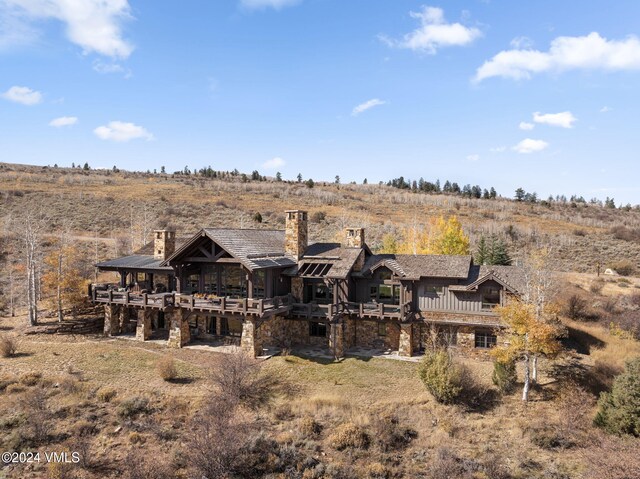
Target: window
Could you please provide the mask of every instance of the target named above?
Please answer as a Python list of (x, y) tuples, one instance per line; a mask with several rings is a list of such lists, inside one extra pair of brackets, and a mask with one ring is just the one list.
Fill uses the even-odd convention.
[(226, 318), (220, 318), (220, 332), (219, 334), (223, 336), (227, 336), (230, 334), (229, 329), (228, 319)]
[(305, 284), (305, 296), (304, 300), (308, 303), (313, 302), (320, 304), (331, 304), (333, 301), (333, 290), (323, 283), (313, 282)]
[(500, 304), (500, 290), (495, 288), (488, 288), (482, 292), (482, 311), (489, 311), (493, 309)]
[(210, 294), (216, 294), (216, 296), (218, 292), (217, 269), (215, 266), (211, 265), (212, 266), (207, 266), (203, 268), (204, 272), (204, 292)]
[(258, 299), (265, 298), (265, 286), (266, 270), (257, 270), (259, 271), (254, 271), (253, 276), (253, 297)]
[(374, 302), (378, 302), (388, 304), (399, 304), (400, 290), (400, 285), (395, 285), (380, 284), (378, 285), (370, 285), (370, 300)]
[(139, 272), (137, 273), (136, 274), (136, 281), (140, 283), (146, 281), (146, 274), (144, 273)]
[(392, 278), (392, 273), (391, 271), (387, 269), (383, 269), (378, 272), (377, 276), (380, 281), (384, 281), (391, 280)]
[(381, 323), (378, 323), (378, 336), (386, 336), (387, 334), (387, 324), (383, 322), (379, 322)]
[(221, 295), (237, 298), (241, 298), (246, 297), (246, 274), (240, 266), (227, 266), (222, 269), (222, 288)]
[(198, 273), (194, 273), (187, 276), (184, 287), (183, 289), (185, 293), (189, 294), (190, 293), (194, 293), (198, 292), (199, 288), (200, 275)]
[(312, 322), (310, 322), (310, 328), (309, 335), (313, 337), (326, 337), (327, 333), (327, 327), (326, 323)]
[(440, 285), (426, 285), (425, 290), (426, 294), (443, 294), (444, 292), (444, 287)]
[(481, 332), (475, 331), (475, 347), (478, 348), (488, 349), (496, 346), (497, 339), (496, 335), (489, 332)]

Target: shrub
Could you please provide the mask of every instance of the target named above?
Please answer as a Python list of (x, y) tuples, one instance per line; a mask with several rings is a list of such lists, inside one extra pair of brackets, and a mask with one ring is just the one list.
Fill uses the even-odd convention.
[(34, 386), (39, 383), (42, 378), (41, 374), (37, 372), (29, 372), (20, 376), (19, 380), (21, 384), (25, 385), (26, 386)]
[(245, 353), (240, 351), (235, 353), (221, 355), (216, 368), (211, 372), (211, 380), (217, 388), (222, 399), (233, 404), (242, 404), (254, 409), (269, 403), (284, 383), (273, 374), (262, 371), (261, 362), (250, 357)]
[(603, 288), (605, 283), (603, 279), (601, 278), (597, 278), (590, 284), (589, 289), (592, 293), (596, 294), (600, 294)]
[(453, 359), (449, 353), (443, 350), (432, 351), (427, 352), (418, 369), (419, 376), (426, 388), (434, 397), (438, 402), (445, 403), (452, 403), (458, 398), (463, 389), (462, 378), (463, 380), (463, 368), (457, 363)]
[(174, 359), (169, 356), (165, 356), (158, 361), (157, 366), (157, 371), (161, 378), (165, 381), (172, 381), (176, 379), (178, 375), (177, 370)]
[(117, 393), (115, 389), (107, 387), (106, 387), (99, 389), (97, 392), (97, 397), (100, 401), (105, 402), (109, 402), (116, 397)]
[(317, 437), (321, 433), (322, 429), (322, 425), (316, 421), (313, 417), (309, 416), (304, 416), (306, 417), (302, 418), (299, 425), (300, 431), (305, 437)]
[(573, 294), (568, 298), (565, 311), (566, 316), (570, 318), (575, 320), (582, 319), (586, 316), (587, 301), (576, 294)]
[(602, 393), (598, 402), (599, 409), (595, 418), (595, 424), (613, 434), (628, 434), (640, 437), (640, 357), (627, 362), (625, 371), (615, 378), (612, 389), (610, 393)]
[(370, 444), (370, 438), (366, 431), (362, 427), (350, 422), (346, 422), (338, 426), (328, 438), (329, 445), (336, 450), (353, 449), (367, 449)]
[(130, 419), (139, 415), (150, 411), (149, 402), (147, 398), (139, 396), (134, 396), (136, 397), (129, 398), (123, 401), (120, 405), (118, 409), (118, 415), (122, 418), (126, 419)]
[(502, 393), (507, 394), (511, 393), (515, 388), (517, 380), (516, 364), (512, 361), (508, 362), (494, 361), (494, 368), (492, 376), (492, 380), (494, 384)]
[(372, 423), (372, 430), (375, 441), (381, 450), (385, 452), (404, 448), (415, 438), (417, 437), (417, 433), (414, 429), (403, 427), (397, 415), (393, 413), (383, 413), (374, 417)]
[(17, 350), (17, 341), (13, 337), (6, 335), (2, 335), (0, 338), (0, 356), (7, 358), (12, 356), (16, 354)]

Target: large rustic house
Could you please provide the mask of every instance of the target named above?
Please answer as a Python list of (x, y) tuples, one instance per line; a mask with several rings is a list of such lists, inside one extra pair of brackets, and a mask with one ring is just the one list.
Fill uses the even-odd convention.
[(523, 291), (523, 273), (518, 267), (474, 265), (472, 256), (373, 254), (366, 243), (364, 228), (347, 228), (342, 243), (308, 243), (308, 221), (306, 211), (286, 211), (286, 230), (265, 230), (205, 228), (190, 238), (177, 238), (173, 231), (156, 231), (153, 242), (134, 255), (97, 264), (99, 270), (119, 272), (119, 284), (92, 285), (91, 294), (94, 302), (105, 304), (105, 335), (135, 333), (139, 340), (165, 336), (170, 346), (182, 347), (194, 339), (222, 340), (240, 345), (247, 352), (261, 356), (264, 347), (290, 347), (309, 345), (326, 348), (336, 357), (342, 357), (350, 347), (397, 351), (401, 356), (411, 356), (442, 341), (466, 351), (487, 350), (499, 340), (501, 324), (493, 308)]

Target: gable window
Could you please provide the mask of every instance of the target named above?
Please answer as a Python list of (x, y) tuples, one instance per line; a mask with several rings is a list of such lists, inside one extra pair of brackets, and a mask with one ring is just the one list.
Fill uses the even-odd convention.
[(309, 335), (312, 337), (326, 337), (327, 333), (327, 327), (326, 323), (314, 322), (310, 322), (309, 325)]
[(482, 293), (482, 311), (491, 311), (496, 307), (500, 305), (500, 290), (496, 288), (486, 288)]
[(497, 342), (497, 336), (491, 332), (481, 331), (475, 331), (475, 348), (487, 349), (495, 347)]

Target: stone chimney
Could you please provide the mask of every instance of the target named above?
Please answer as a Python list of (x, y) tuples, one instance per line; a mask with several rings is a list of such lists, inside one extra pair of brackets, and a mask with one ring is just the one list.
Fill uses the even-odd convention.
[(176, 241), (175, 231), (167, 230), (154, 230), (154, 258), (163, 261), (170, 257), (174, 253)]
[(285, 253), (293, 257), (298, 260), (303, 256), (308, 244), (307, 212), (300, 210), (289, 210), (285, 212), (286, 216), (285, 245)]
[(364, 247), (365, 243), (365, 232), (364, 228), (345, 228), (345, 246), (352, 248), (360, 248)]

